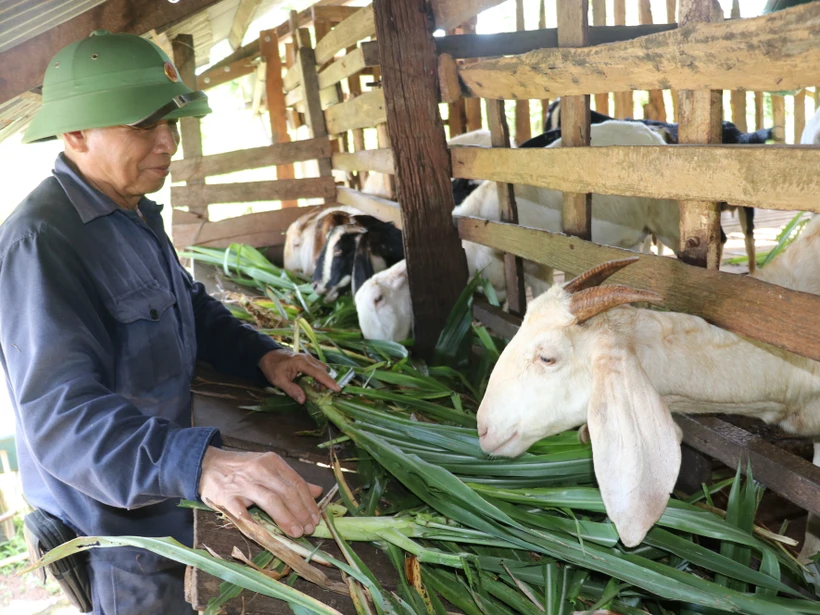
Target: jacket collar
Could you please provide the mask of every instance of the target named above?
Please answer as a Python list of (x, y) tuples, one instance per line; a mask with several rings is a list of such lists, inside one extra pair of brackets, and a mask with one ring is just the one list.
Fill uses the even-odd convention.
[[(87, 223), (104, 216), (120, 211), (130, 217), (138, 219), (138, 213), (120, 208), (113, 200), (90, 185), (71, 162), (64, 153), (60, 153), (55, 163), (53, 174), (60, 184), (80, 217), (83, 223)], [(138, 203), (139, 208), (145, 217), (159, 215), (164, 207), (144, 197)]]

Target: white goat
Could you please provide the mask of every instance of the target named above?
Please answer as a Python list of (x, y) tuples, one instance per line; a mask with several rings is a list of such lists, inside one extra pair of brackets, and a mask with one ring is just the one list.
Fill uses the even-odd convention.
[[(677, 249), (679, 241), (679, 209), (675, 201), (596, 194), (592, 198), (592, 238), (597, 242), (624, 248), (639, 249), (644, 240), (653, 233), (664, 243)], [(516, 185), (515, 190), (520, 225), (554, 231), (562, 231), (562, 192), (524, 185)], [(661, 136), (641, 123), (612, 121), (591, 126), (591, 142), (593, 146), (628, 145), (666, 145)], [(480, 271), (492, 285), (501, 301), (506, 299), (506, 282), (502, 252), (476, 243), (463, 241), (470, 277)], [(472, 216), (497, 221), (501, 219), (496, 182), (484, 182), (453, 210), (453, 216)], [(528, 261), (525, 265), (525, 282), (536, 296), (547, 290), (552, 282), (552, 269)], [(387, 289), (383, 294), (383, 305), (409, 301), (403, 294), (394, 298)], [(367, 304), (364, 300), (356, 302), (360, 315), (366, 310), (375, 310), (377, 306)], [(390, 308), (390, 312), (407, 313), (410, 308), (396, 306)], [(380, 339), (401, 340), (400, 332), (392, 332), (390, 336)], [(390, 333), (389, 327), (385, 325), (377, 330), (382, 334)], [(372, 321), (376, 318), (368, 313), (359, 319)], [(561, 147), (562, 143), (559, 139), (547, 147)]]
[(355, 300), (358, 313), (360, 328), (365, 339), (401, 341), (411, 337), (413, 318), (406, 264), (406, 260), (402, 260), (391, 267), (375, 274), (364, 283), (355, 294)]
[[(661, 302), (659, 295), (615, 285), (597, 286), (609, 275), (636, 259), (627, 259), (603, 265), (562, 286), (555, 286), (530, 304), (521, 328), (503, 352), (491, 376), (477, 416), (481, 448), (492, 456), (518, 456), (537, 440), (587, 423), (592, 444), (595, 472), (606, 509), (626, 546), (636, 546), (663, 512), (680, 468), (680, 432), (669, 413), (733, 413), (754, 416), (794, 434), (820, 435), (820, 363), (759, 342), (747, 340), (692, 315), (616, 306), (635, 301)], [(820, 216), (816, 216), (786, 252), (754, 276), (798, 291), (820, 292)], [(805, 551), (816, 551), (817, 543), (808, 539)]]
[(348, 206), (339, 206), (331, 209), (316, 209), (300, 217), (289, 226), (286, 232), (286, 239), (284, 249), (284, 269), (291, 271), (300, 272), (310, 276), (314, 271), (316, 261), (324, 245), (327, 232), (333, 228), (348, 221), (350, 215), (362, 214), (361, 210)]
[(820, 145), (820, 109), (818, 109), (810, 120), (805, 125), (800, 141), (801, 144), (814, 145)]

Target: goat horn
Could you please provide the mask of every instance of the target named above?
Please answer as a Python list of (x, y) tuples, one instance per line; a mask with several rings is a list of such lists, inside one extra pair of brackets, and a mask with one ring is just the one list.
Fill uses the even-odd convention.
[(609, 277), (621, 269), (641, 259), (637, 257), (631, 257), (623, 259), (608, 261), (597, 266), (580, 275), (566, 283), (563, 288), (570, 294), (589, 288), (598, 286), (602, 283)]
[(620, 285), (609, 285), (601, 287), (589, 288), (571, 295), (570, 312), (576, 316), (576, 324), (580, 324), (599, 314), (619, 305), (635, 302), (648, 302), (658, 304), (662, 303), (662, 297), (655, 292), (635, 289)]

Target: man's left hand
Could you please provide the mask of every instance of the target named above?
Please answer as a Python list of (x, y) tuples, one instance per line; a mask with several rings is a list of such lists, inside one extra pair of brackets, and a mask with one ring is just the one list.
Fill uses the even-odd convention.
[(306, 401), (305, 391), (293, 381), (301, 374), (311, 376), (318, 382), (334, 392), (339, 392), (341, 389), (334, 379), (329, 375), (327, 366), (310, 355), (303, 353), (296, 353), (284, 348), (269, 352), (263, 356), (259, 363), (259, 367), (270, 383), (279, 388), (301, 405)]

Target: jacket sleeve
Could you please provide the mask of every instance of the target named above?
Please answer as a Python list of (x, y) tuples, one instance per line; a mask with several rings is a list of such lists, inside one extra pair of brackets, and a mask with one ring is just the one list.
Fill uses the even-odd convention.
[(10, 246), (0, 257), (0, 287), (5, 301), (0, 302), (0, 348), (19, 419), (18, 439), (24, 437), (36, 461), (44, 471), (95, 500), (117, 508), (138, 508), (170, 498), (197, 499), (202, 458), (209, 444), (218, 444), (218, 431), (212, 428), (184, 428), (166, 419), (144, 415), (132, 402), (112, 390), (115, 376), (115, 347), (106, 323), (107, 313), (91, 280), (67, 239), (56, 232), (30, 234)]
[[(195, 320), (197, 343), (197, 358), (206, 361), (222, 373), (249, 379), (262, 386), (270, 385), (257, 365), (266, 353), (283, 347), (270, 338), (233, 316), (223, 304), (209, 295), (201, 282), (193, 282), (191, 293)], [(183, 269), (183, 273), (190, 279), (188, 272)]]

